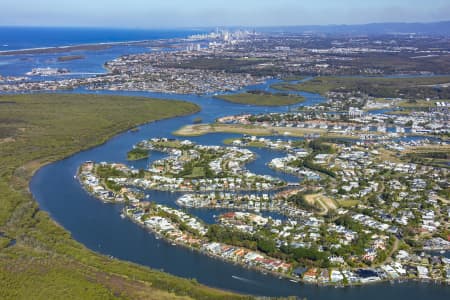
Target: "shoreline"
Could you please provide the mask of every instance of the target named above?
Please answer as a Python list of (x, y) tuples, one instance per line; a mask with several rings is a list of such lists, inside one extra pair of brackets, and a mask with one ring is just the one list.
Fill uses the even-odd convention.
[[(267, 281), (266, 288), (269, 288), (269, 292), (272, 288), (274, 293), (275, 292), (279, 289), (276, 285), (281, 286), (283, 285), (287, 282), (277, 281), (276, 282), (276, 277), (280, 276), (281, 275), (275, 272), (270, 272), (266, 270), (261, 270), (260, 268), (256, 267), (249, 266), (245, 264), (244, 265), (242, 261), (237, 262), (239, 261), (228, 260), (231, 259), (230, 257), (222, 256), (222, 254), (216, 252), (212, 253), (208, 253), (209, 249), (205, 247), (200, 248), (195, 245), (190, 245), (192, 244), (185, 245), (185, 240), (183, 239), (179, 239), (176, 241), (171, 240), (174, 236), (167, 236), (167, 239), (165, 238), (161, 235), (157, 235), (157, 234), (158, 233), (154, 232), (150, 233), (151, 235), (155, 234), (156, 236), (163, 237), (164, 241), (161, 248), (168, 253), (173, 251), (174, 252), (179, 252), (181, 257), (180, 258), (182, 257), (182, 261), (186, 260), (187, 262), (190, 258), (190, 256), (197, 256), (197, 254), (192, 254), (188, 255), (183, 254), (184, 250), (175, 250), (178, 248), (175, 248), (169, 249), (165, 247), (170, 247), (169, 243), (172, 243), (172, 245), (176, 244), (177, 246), (181, 246), (190, 250), (195, 250), (202, 255), (206, 255), (217, 260), (217, 259), (224, 262), (228, 264), (223, 266), (225, 270), (227, 265), (231, 266), (235, 265), (240, 267), (233, 270), (233, 267), (229, 268), (233, 271), (229, 274), (225, 273), (224, 279), (225, 277), (228, 278), (222, 281), (223, 282), (225, 286), (233, 286), (244, 285), (244, 283), (242, 282), (238, 282), (243, 279), (241, 278), (233, 278), (236, 276), (231, 276), (232, 275), (236, 275), (246, 277), (251, 279), (255, 278), (259, 278), (258, 274), (261, 272), (265, 275), (268, 273), (272, 277), (268, 277)], [(347, 282), (344, 278), (344, 280), (346, 283), (344, 286), (341, 282), (335, 283), (330, 283), (326, 284), (318, 283), (317, 281), (311, 282), (295, 277), (287, 276), (282, 276), (286, 279), (293, 279), (289, 281), (296, 281), (296, 283), (300, 283), (300, 285), (301, 286), (295, 285), (291, 285), (293, 288), (300, 289), (300, 286), (303, 290), (302, 293), (305, 289), (305, 287), (301, 284), (306, 283), (310, 286), (317, 286), (312, 288), (313, 289), (313, 290), (317, 290), (317, 292), (325, 292), (328, 288), (323, 289), (320, 291), (316, 288), (321, 286), (328, 287), (334, 287), (332, 286), (338, 287), (349, 286), (347, 287), (357, 286), (368, 285), (368, 289), (372, 288), (368, 284), (372, 285), (372, 283), (377, 284), (379, 285), (376, 287), (389, 288), (390, 285), (392, 290), (393, 289), (394, 289), (393, 283), (410, 282), (422, 282), (426, 281), (430, 283), (435, 282), (434, 279), (429, 279), (427, 280), (415, 278), (411, 278), (405, 279), (401, 278), (396, 280), (391, 279), (387, 279), (391, 277), (383, 277), (383, 280), (376, 281), (372, 282), (357, 283), (352, 281), (351, 283), (347, 284)], [(93, 46), (92, 51), (93, 52), (87, 52), (85, 53), (90, 53), (93, 55), (97, 53), (99, 54), (109, 52), (113, 52), (118, 51), (122, 49), (133, 49), (132, 47), (136, 49), (146, 49), (152, 45), (153, 45), (157, 44), (156, 40), (154, 43), (149, 43), (150, 46), (146, 46), (145, 44), (135, 46), (119, 46), (112, 48), (109, 50), (101, 50), (99, 51), (95, 50), (95, 46)], [(200, 269), (201, 264), (202, 260), (205, 260), (204, 256), (202, 256), (203, 258), (204, 259), (198, 258), (198, 266), (193, 268), (193, 269), (189, 270), (189, 273), (194, 273), (193, 277), (199, 274), (206, 274), (206, 276), (209, 276), (208, 273), (196, 271), (197, 267), (201, 270), (203, 270), (201, 267)], [(121, 202), (109, 202), (112, 203), (117, 203), (121, 205), (116, 208), (118, 209), (114, 209), (116, 212), (116, 214), (110, 214), (112, 218), (109, 222), (113, 222), (115, 218), (116, 219), (120, 219), (116, 216), (118, 210), (120, 215), (121, 208), (123, 207), (123, 203)], [(92, 148), (97, 149), (95, 148), (103, 149), (101, 150), (106, 149), (106, 151), (110, 151), (114, 149), (116, 147), (102, 147), (103, 142), (102, 144), (94, 145), (93, 146), (88, 148), (88, 149)], [(62, 175), (66, 174), (67, 178), (69, 178), (69, 183), (72, 176), (70, 176), (73, 171), (73, 169), (72, 168), (72, 172), (67, 172), (62, 167), (60, 172), (58, 169), (58, 174)], [(41, 172), (42, 173), (50, 173), (50, 177), (54, 171), (50, 171), (53, 169), (54, 162), (48, 162), (50, 163), (45, 163), (45, 165), (50, 164), (50, 168), (45, 168), (45, 171)], [(119, 132), (117, 135), (121, 141), (130, 137), (128, 134), (124, 135), (121, 134), (126, 132)], [(247, 274), (246, 268), (247, 269), (251, 269), (257, 271), (256, 274), (249, 275), (248, 276), (240, 274)], [(34, 167), (36, 168), (34, 172), (39, 171), (42, 166), (38, 165), (42, 162), (40, 161), (36, 161), (36, 163)], [(160, 260), (156, 260), (160, 264), (166, 269), (167, 264), (166, 263), (164, 259), (158, 259)], [(128, 258), (131, 257), (130, 261), (134, 261), (134, 254), (129, 255), (127, 252), (124, 256)], [(163, 195), (159, 200), (158, 198), (158, 201), (163, 202), (167, 200), (167, 197)], [(34, 187), (34, 192), (37, 192), (36, 195), (39, 195), (41, 188), (37, 187), (39, 188)], [(147, 230), (142, 232), (144, 236), (149, 233), (147, 231), (149, 228), (144, 224), (142, 224)], [(76, 156), (76, 159), (78, 159), (77, 153), (81, 152), (86, 150), (80, 150), (79, 152), (71, 154), (68, 156)], [(111, 137), (105, 139), (105, 143), (108, 142), (116, 136), (114, 133), (113, 137), (109, 136)], [(150, 245), (151, 243), (155, 244), (159, 244), (158, 241), (153, 240), (155, 239), (150, 239)], [(100, 43), (96, 45), (101, 49), (103, 48), (102, 44), (109, 44), (107, 43)], [(218, 286), (222, 286), (221, 281), (214, 281), (213, 284), (217, 283)], [(94, 236), (93, 237), (94, 243), (96, 240), (100, 243), (100, 240)], [(111, 250), (106, 248), (105, 253), (109, 253), (113, 254), (113, 252), (108, 252)], [(13, 57), (18, 57), (18, 58), (22, 57), (25, 58), (27, 57), (26, 55), (22, 56), (18, 55)], [(64, 47), (52, 47), (55, 48), (59, 48), (63, 49), (71, 46), (66, 46)], [(34, 55), (32, 53), (29, 57), (35, 57), (33, 56), (39, 57), (38, 54)], [(49, 49), (44, 49), (44, 51), (52, 51), (52, 48), (47, 48)], [(168, 117), (168, 119), (178, 119), (180, 118), (172, 117)], [(103, 222), (105, 221), (108, 222), (108, 218), (103, 218), (105, 219), (100, 221)], [(177, 273), (173, 273), (169, 268), (169, 270), (165, 272), (169, 272), (173, 274), (179, 274)], [(149, 124), (155, 121), (150, 121), (142, 124)], [(233, 281), (230, 277), (230, 275), (232, 278), (236, 280), (234, 284), (231, 282)], [(120, 42), (117, 44), (127, 44), (127, 42)], [(51, 199), (47, 193), (47, 197), (43, 199)], [(68, 214), (72, 214), (69, 209), (69, 211), (65, 209)], [(138, 219), (137, 218), (136, 223), (140, 223), (142, 222)], [(45, 158), (41, 161), (43, 162), (49, 159), (44, 157)], [(211, 265), (221, 264), (219, 263), (214, 263), (214, 261), (210, 261), (214, 264)], [(345, 278), (351, 278), (353, 277), (348, 277), (344, 272)], [(33, 168), (33, 165), (29, 165), (30, 170)], [(133, 219), (130, 214), (130, 218), (133, 223), (134, 219)], [(126, 227), (134, 227), (134, 226), (130, 224)], [(153, 126), (147, 126), (144, 128), (149, 128), (149, 127), (153, 128)], [(226, 281), (230, 281), (231, 283), (229, 284), (225, 283)], [(105, 49), (109, 47), (113, 47), (114, 46), (105, 46)], [(154, 252), (158, 251), (158, 254), (160, 250), (155, 250), (151, 252)], [(55, 53), (53, 52), (42, 52), (43, 53)], [(116, 229), (119, 228), (120, 230), (120, 227), (116, 225)], [(175, 126), (169, 126), (169, 128), (173, 128)], [(86, 197), (81, 195), (82, 199)], [(54, 221), (54, 219), (50, 216), (52, 221)], [(74, 228), (75, 232), (77, 229), (75, 226)], [(34, 50), (35, 51), (39, 51), (38, 49), (34, 49)], [(81, 207), (83, 208), (84, 207), (80, 205), (76, 205)], [(386, 281), (390, 281), (391, 284), (387, 284), (389, 283)], [(136, 230), (128, 230), (132, 232)], [(228, 265), (231, 261), (232, 265)], [(168, 42), (167, 45), (170, 45), (170, 42)], [(48, 55), (41, 55), (43, 57)], [(6, 55), (4, 59), (8, 58)], [(155, 229), (159, 231), (158, 227)], [(264, 283), (265, 280), (260, 281)], [(143, 264), (148, 266), (147, 263)], [(75, 200), (78, 197), (74, 197)], [(62, 222), (65, 219), (61, 219)], [(96, 249), (92, 251), (96, 252)], [(118, 255), (116, 256), (120, 257), (122, 256)], [(208, 258), (206, 258), (206, 262), (207, 260), (208, 262)], [(150, 264), (152, 260), (150, 258)], [(245, 283), (246, 286), (249, 283)], [(427, 286), (429, 284), (427, 284), (423, 286)], [(290, 289), (286, 289), (287, 292)], [(189, 251), (185, 251), (188, 253), (189, 254)], [(65, 166), (67, 164), (64, 164), (64, 168)], [(239, 268), (241, 267), (245, 269), (243, 269)], [(88, 157), (90, 154), (91, 156), (90, 151)], [(127, 233), (124, 235), (127, 236)], [(29, 50), (33, 50), (33, 49), (29, 49)], [(40, 52), (36, 52), (36, 53), (40, 53)], [(42, 177), (44, 176), (40, 176), (38, 177)], [(47, 177), (47, 179), (51, 179), (49, 178)], [(102, 206), (100, 203), (100, 207)], [(124, 225), (126, 225), (126, 221)], [(138, 232), (140, 231), (138, 228)], [(379, 274), (383, 274), (385, 273), (381, 273)], [(448, 284), (448, 280), (446, 283)], [(214, 286), (216, 285), (212, 285), (210, 286)], [(307, 288), (307, 289), (311, 289), (311, 288)], [(155, 126), (158, 127), (159, 129), (159, 126)], [(163, 193), (166, 194), (167, 196), (167, 193)], [(91, 92), (94, 93), (94, 91)], [(97, 157), (94, 158), (97, 159)], [(64, 188), (64, 186), (61, 187)], [(42, 202), (45, 203), (45, 201)], [(169, 257), (171, 257), (170, 254)], [(242, 293), (242, 291), (239, 292)], [(170, 125), (172, 124), (171, 122)], [(208, 214), (210, 213), (209, 211)], [(72, 227), (67, 227), (70, 228)], [(174, 256), (173, 259), (175, 258)], [(170, 259), (169, 262), (170, 264)], [(220, 271), (223, 272), (225, 271)], [(359, 272), (358, 275), (360, 274)], [(201, 282), (201, 277), (200, 280)]]
[[(179, 246), (199, 253), (206, 256), (239, 266), (246, 269), (250, 269), (261, 273), (265, 275), (269, 274), (274, 277), (286, 279), (296, 283), (312, 285), (318, 287), (332, 287), (339, 288), (361, 286), (390, 282), (392, 284), (397, 283), (410, 282), (432, 283), (445, 285), (449, 285), (450, 283), (443, 278), (439, 279), (411, 277), (402, 277), (390, 278), (387, 272), (381, 275), (377, 272), (377, 279), (361, 281), (366, 278), (359, 277), (359, 280), (354, 282), (343, 281), (332, 282), (330, 278), (325, 282), (318, 278), (314, 280), (297, 277), (289, 274), (266, 269), (264, 267), (252, 264), (248, 264), (244, 261), (237, 260), (224, 257), (219, 254), (206, 251), (203, 247), (209, 243), (215, 243), (208, 240), (203, 241), (198, 248), (191, 245), (180, 240), (172, 239), (159, 232), (155, 229), (147, 226), (135, 219), (126, 211), (129, 206), (123, 202), (111, 201), (103, 199), (93, 194), (92, 192), (85, 188), (78, 175), (79, 167), (76, 177), (79, 183), (86, 192), (97, 200), (99, 200), (106, 204), (125, 204), (121, 211), (120, 217), (128, 219), (156, 237), (173, 246)], [(355, 271), (360, 269), (364, 269), (363, 267), (342, 269), (341, 267), (336, 267), (328, 270), (332, 270)], [(251, 252), (256, 251), (243, 247), (229, 245), (218, 241), (218, 244), (247, 250)], [(276, 259), (272, 257), (267, 256), (268, 259)], [(201, 207), (203, 208), (210, 209), (210, 207)], [(375, 270), (374, 268), (367, 267), (370, 269)], [(310, 269), (312, 266), (306, 268)], [(163, 204), (157, 204), (164, 206)]]
[(161, 39), (155, 40), (137, 40), (133, 41), (113, 42), (90, 43), (73, 45), (57, 46), (42, 47), (4, 50), (0, 51), (0, 56), (15, 55), (37, 54), (41, 54), (50, 53), (50, 54), (67, 52), (81, 50), (92, 50), (90, 51), (102, 50), (110, 48), (114, 46), (127, 45), (138, 45), (160, 40)]
[[(210, 255), (210, 254), (188, 246), (183, 244), (179, 244), (182, 246), (193, 250), (197, 250), (211, 257), (220, 259), (221, 260), (225, 261), (228, 263), (232, 262), (234, 264), (238, 264), (245, 268), (250, 268), (259, 271), (269, 273), (266, 270), (262, 271), (257, 268), (250, 266), (243, 265), (232, 261), (227, 260), (217, 255)], [(304, 280), (299, 280), (298, 278), (286, 276), (282, 276), (284, 277), (288, 279), (293, 279), (300, 282), (305, 283), (307, 283), (311, 285), (324, 286), (339, 286), (343, 284), (324, 284), (306, 281)], [(364, 285), (373, 283), (377, 283), (384, 282), (382, 281), (378, 281), (374, 282), (370, 282), (357, 284), (353, 283), (344, 286), (349, 286)], [(422, 281), (424, 280), (414, 279), (408, 279), (408, 278), (404, 280), (407, 281)], [(145, 122), (142, 124), (146, 124), (151, 123), (156, 121), (151, 121), (149, 122)], [(279, 273), (275, 273), (274, 276), (281, 276)], [(102, 145), (100, 144), (92, 146), (92, 148), (95, 147)], [(126, 131), (130, 129), (125, 129), (122, 133)], [(110, 136), (107, 140), (111, 138)], [(173, 241), (169, 240), (167, 240), (171, 242)], [(388, 281), (389, 280), (384, 280), (384, 281)], [(72, 154), (75, 155), (76, 153)], [(431, 281), (431, 278), (430, 280), (427, 281)]]
[[(392, 284), (408, 282), (431, 283), (445, 285), (450, 285), (450, 283), (443, 279), (421, 278), (412, 278), (402, 277), (394, 279), (388, 278), (383, 278), (379, 277), (379, 280), (374, 281), (343, 283), (345, 282), (319, 282), (319, 278), (315, 281), (308, 280), (283, 273), (264, 269), (263, 267), (252, 265), (246, 265), (244, 262), (228, 259), (217, 254), (211, 253), (201, 248), (197, 248), (181, 242), (179, 241), (173, 240), (135, 220), (125, 212), (126, 206), (122, 210), (122, 215), (129, 220), (153, 235), (158, 239), (161, 239), (172, 246), (179, 246), (212, 258), (247, 269), (253, 270), (261, 273), (265, 275), (270, 275), (279, 279), (285, 279), (295, 283), (316, 286), (317, 288), (326, 287), (344, 288), (347, 287), (360, 287), (388, 282)], [(357, 270), (358, 268), (348, 270)], [(234, 247), (236, 246), (228, 245)]]
[(356, 139), (360, 138), (357, 136), (335, 133), (320, 129), (310, 129), (287, 127), (265, 127), (253, 125), (230, 124), (214, 123), (207, 124), (203, 124), (185, 125), (171, 133), (176, 136), (191, 137), (200, 136), (212, 133), (228, 133), (245, 134), (259, 136), (279, 136), (304, 137), (313, 134), (319, 134), (325, 138), (335, 138)]
[[(67, 159), (84, 151), (87, 151), (92, 149), (103, 145), (113, 138), (121, 135), (129, 131), (134, 128), (156, 122), (173, 118), (181, 117), (184, 115), (177, 115), (170, 117), (166, 117), (159, 119), (153, 120), (146, 122), (140, 123), (120, 131), (112, 134), (104, 139), (99, 143), (94, 145), (88, 145), (87, 147), (79, 149), (77, 152), (63, 156), (64, 157), (54, 160), (48, 160), (44, 158), (44, 160), (36, 160), (27, 162), (20, 167), (25, 167), (29, 164), (33, 164), (37, 162), (39, 164), (30, 170), (30, 175), (29, 179), (27, 183), (27, 190), (33, 195), (33, 199), (37, 202), (32, 193), (30, 188), (30, 184), (31, 178), (45, 166), (60, 161)], [(195, 104), (197, 107), (196, 110), (185, 115), (191, 115), (197, 113), (201, 111), (201, 107)], [(148, 98), (149, 101), (154, 99), (159, 100), (165, 100), (143, 96), (138, 96), (144, 98)], [(176, 101), (194, 104), (194, 103), (183, 100), (176, 100)], [(91, 96), (96, 94), (74, 94), (77, 95), (86, 95)], [(126, 98), (131, 96), (117, 95), (113, 95)], [(0, 98), (9, 95), (7, 94), (0, 94)], [(42, 95), (46, 95), (45, 91)], [(31, 95), (35, 93), (29, 93)], [(12, 95), (17, 95), (16, 93)], [(166, 101), (171, 101), (170, 99)], [(57, 224), (61, 226), (58, 222)], [(78, 168), (77, 171), (78, 174)]]
[[(104, 139), (99, 143), (94, 145), (88, 145), (87, 147), (79, 149), (76, 153), (69, 154), (59, 159), (53, 160), (49, 160), (45, 159), (41, 161), (41, 159), (27, 162), (24, 165), (20, 166), (26, 168), (27, 165), (37, 163), (37, 166), (33, 167), (30, 171), (31, 172), (27, 184), (27, 189), (30, 194), (32, 194), (34, 200), (38, 203), (30, 189), (30, 182), (32, 177), (44, 167), (50, 164), (67, 159), (84, 151), (87, 151), (92, 149), (103, 145), (113, 138), (121, 135), (129, 131), (134, 128), (145, 125), (150, 124), (154, 122), (165, 120), (172, 118), (182, 117), (184, 115), (176, 115), (172, 117), (167, 117), (137, 124), (128, 128), (112, 134)], [(194, 114), (200, 112), (202, 108), (198, 106), (196, 111), (194, 111), (186, 115)], [(182, 102), (193, 103), (184, 100), (175, 100), (177, 101)], [(96, 94), (75, 94), (78, 95), (86, 95), (91, 96)], [(154, 98), (143, 96), (138, 97), (148, 98), (150, 100)], [(131, 96), (114, 95), (121, 97), (129, 97)], [(0, 94), (0, 98), (5, 96), (5, 94)], [(47, 94), (44, 91), (43, 95)], [(62, 227), (58, 222), (57, 224)], [(35, 93), (29, 93), (30, 95)], [(156, 100), (161, 100), (160, 98)], [(77, 172), (78, 174), (78, 167)]]
[[(30, 288), (36, 290), (44, 289), (39, 293), (43, 298), (50, 297), (63, 298), (67, 293), (71, 293), (72, 285), (92, 288), (81, 278), (94, 278), (83, 276), (95, 274), (105, 279), (108, 275), (119, 284), (127, 284), (125, 288), (118, 286), (116, 291), (128, 298), (134, 298), (137, 292), (155, 293), (159, 295), (174, 295), (174, 292), (161, 283), (161, 279), (168, 283), (182, 287), (176, 294), (215, 296), (226, 295), (234, 299), (243, 299), (241, 295), (202, 284), (192, 282), (185, 278), (168, 273), (163, 273), (147, 265), (121, 259), (112, 259), (112, 257), (90, 248), (72, 235), (70, 230), (54, 218), (39, 199), (39, 192), (33, 182), (33, 175), (44, 173), (43, 167), (55, 164), (90, 149), (103, 145), (115, 136), (119, 136), (133, 126), (156, 122), (151, 108), (147, 109), (149, 114), (132, 118), (126, 118), (125, 122), (120, 122), (120, 118), (115, 119), (120, 126), (109, 126), (102, 130), (90, 128), (89, 140), (84, 143), (72, 142), (66, 144), (67, 148), (59, 147), (50, 152), (44, 150), (32, 155), (24, 156), (21, 147), (17, 147), (18, 161), (3, 160), (6, 164), (4, 185), (7, 189), (2, 189), (2, 194), (7, 196), (3, 200), (8, 200), (8, 195), (15, 193), (18, 197), (14, 198), (24, 214), (20, 220), (22, 225), (30, 229), (27, 233), (18, 233), (23, 227), (17, 228), (15, 223), (1, 231), (18, 243), (10, 244), (3, 248), (3, 265), (9, 265), (13, 268), (4, 273), (5, 278), (1, 294), (5, 297), (8, 288), (18, 292), (22, 283), (13, 279), (19, 274), (29, 274), (31, 279)], [(107, 282), (94, 280), (96, 289), (88, 293), (81, 291), (82, 298), (103, 298), (103, 291), (107, 291), (107, 295), (113, 295)], [(36, 260), (35, 251), (40, 247), (33, 243), (28, 243), (28, 237), (42, 237), (41, 241), (50, 256), (46, 256), (45, 261), (51, 257), (51, 263), (43, 265), (40, 260)], [(32, 113), (36, 114), (49, 105), (44, 101), (38, 107), (32, 106)], [(58, 112), (62, 106), (73, 102), (62, 102), (60, 96), (53, 107)], [(104, 114), (95, 116), (99, 121), (114, 117), (107, 110)], [(25, 103), (24, 112), (29, 111), (29, 103), (34, 101), (26, 101), (19, 96), (16, 103)], [(34, 280), (37, 275), (33, 271), (37, 266), (44, 274), (39, 281)], [(184, 109), (177, 113), (178, 109), (172, 111), (172, 115), (188, 115)], [(133, 102), (121, 100), (115, 103), (131, 106)], [(84, 104), (89, 105), (89, 101), (77, 101), (74, 106)], [(81, 130), (79, 126), (74, 128), (74, 135)], [(195, 106), (187, 106), (192, 109), (191, 113), (199, 108)], [(33, 128), (44, 128), (38, 122)], [(82, 113), (90, 108), (79, 108)], [(58, 244), (52, 243), (55, 239), (59, 240)], [(128, 276), (135, 273), (136, 278)], [(13, 253), (20, 253), (20, 258)], [(31, 138), (31, 146), (35, 144)], [(159, 116), (166, 115), (164, 111)], [(47, 97), (44, 95), (35, 97)], [(72, 291), (78, 293), (78, 289)]]
[[(201, 124), (191, 124), (185, 125), (172, 132), (173, 135), (183, 137), (195, 137), (213, 133), (232, 133), (244, 135), (251, 135), (263, 137), (266, 136), (283, 136), (304, 138), (313, 135), (318, 135), (322, 138), (339, 139), (360, 140), (362, 136), (366, 135), (367, 136), (374, 135), (382, 136), (383, 133), (378, 131), (370, 132), (361, 132), (355, 131), (355, 135), (344, 134), (325, 130), (326, 129), (310, 128), (286, 127), (271, 126), (267, 127), (254, 125), (240, 124), (212, 123), (203, 123)], [(434, 138), (437, 136), (430, 134), (404, 133), (392, 138), (412, 137), (419, 136), (426, 138)]]
[(248, 269), (251, 269), (260, 272), (264, 274), (270, 274), (275, 277), (282, 277), (286, 279), (293, 279), (298, 280), (298, 278), (281, 273), (279, 273), (261, 268), (261, 267), (246, 265), (233, 260), (228, 260), (222, 256), (205, 251), (200, 248), (196, 248), (175, 240), (171, 240), (162, 234), (138, 222), (126, 214), (124, 211), (126, 207), (122, 208), (122, 214), (129, 220), (147, 231), (152, 234), (156, 237), (173, 246), (179, 246), (199, 253), (218, 260)]

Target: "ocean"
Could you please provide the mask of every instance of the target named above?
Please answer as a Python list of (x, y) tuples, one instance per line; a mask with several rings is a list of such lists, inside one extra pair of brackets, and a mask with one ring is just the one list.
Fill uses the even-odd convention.
[[(113, 43), (174, 38), (183, 38), (193, 34), (204, 33), (208, 30), (188, 29), (143, 30), (137, 29), (78, 28), (50, 28), (16, 27), (0, 27), (0, 52), (5, 51), (78, 45), (108, 43)], [(34, 68), (64, 68), (70, 70), (70, 75), (45, 77), (39, 76), (31, 76), (31, 80), (36, 81), (73, 78), (91, 76), (107, 72), (103, 66), (105, 62), (126, 54), (132, 54), (152, 51), (148, 46), (135, 44), (131, 45), (118, 44), (107, 48), (94, 51), (86, 50), (75, 50), (56, 53), (47, 53), (0, 55), (0, 76), (23, 76)], [(59, 61), (58, 57), (66, 55), (82, 55), (84, 59), (73, 61)]]
[(204, 29), (163, 29), (159, 30), (131, 29), (90, 28), (57, 28), (35, 27), (0, 27), (0, 51), (48, 47), (66, 46), (83, 44), (106, 43), (147, 40), (151, 40), (167, 38), (178, 38), (207, 31)]

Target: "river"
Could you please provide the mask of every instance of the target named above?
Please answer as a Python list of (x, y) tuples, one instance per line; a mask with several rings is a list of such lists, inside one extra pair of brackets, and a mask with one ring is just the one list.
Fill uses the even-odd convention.
[[(377, 284), (368, 286), (347, 288), (319, 287), (295, 283), (211, 258), (202, 254), (158, 240), (152, 234), (128, 220), (120, 218), (121, 204), (106, 204), (92, 197), (83, 190), (74, 176), (79, 165), (87, 160), (128, 163), (136, 167), (144, 167), (154, 159), (158, 159), (158, 154), (153, 154), (149, 159), (131, 163), (126, 161), (126, 152), (136, 143), (144, 139), (155, 137), (173, 137), (172, 132), (184, 125), (193, 123), (195, 118), (200, 118), (205, 122), (211, 122), (220, 116), (242, 113), (287, 112), (289, 107), (260, 107), (234, 104), (216, 99), (210, 96), (175, 95), (141, 92), (113, 92), (121, 95), (134, 95), (190, 101), (201, 106), (201, 111), (193, 115), (159, 121), (141, 126), (139, 131), (122, 133), (102, 145), (76, 154), (66, 159), (48, 165), (40, 169), (31, 180), (30, 187), (33, 194), (42, 209), (72, 234), (73, 238), (94, 251), (147, 266), (187, 278), (196, 278), (199, 282), (207, 285), (241, 293), (270, 296), (282, 296), (295, 295), (312, 299), (329, 299), (334, 298), (357, 299), (447, 299), (450, 294), (450, 287), (446, 286), (410, 282), (392, 285), (388, 283)], [(296, 179), (291, 176), (278, 173), (267, 167), (266, 163), (274, 157), (283, 156), (282, 153), (269, 150), (252, 148), (259, 158), (247, 166), (253, 172), (278, 176), (291, 181)], [(222, 144), (223, 139), (240, 136), (236, 134), (210, 134), (189, 139), (201, 144)], [(173, 206), (177, 195), (171, 193), (154, 191), (150, 193), (152, 200)], [(318, 94), (299, 93), (307, 98), (306, 102), (297, 105), (311, 105), (325, 100)], [(221, 211), (198, 210), (191, 212), (208, 222), (212, 222), (212, 215)], [(272, 82), (265, 83), (248, 89), (267, 89)], [(80, 89), (73, 92), (82, 93), (90, 92)], [(105, 94), (113, 93), (105, 91), (100, 93)]]
[[(30, 189), (41, 208), (49, 213), (51, 217), (69, 231), (74, 239), (95, 251), (121, 259), (144, 265), (186, 278), (195, 278), (201, 283), (211, 286), (246, 294), (273, 296), (282, 296), (295, 295), (312, 299), (330, 299), (334, 298), (357, 299), (449, 299), (450, 287), (440, 285), (416, 283), (412, 282), (392, 285), (386, 283), (361, 287), (345, 288), (321, 287), (299, 284), (227, 263), (157, 239), (147, 231), (128, 220), (120, 218), (121, 204), (106, 204), (92, 197), (83, 190), (74, 176), (79, 165), (87, 160), (127, 163), (137, 168), (145, 167), (153, 160), (164, 155), (155, 153), (148, 159), (130, 163), (126, 161), (126, 153), (136, 142), (153, 137), (172, 137), (172, 132), (184, 125), (193, 123), (194, 119), (199, 117), (205, 122), (212, 122), (217, 118), (225, 115), (245, 113), (287, 112), (290, 107), (260, 107), (234, 104), (216, 99), (210, 96), (175, 95), (141, 92), (113, 92), (104, 91), (95, 93), (106, 94), (134, 95), (190, 101), (201, 106), (202, 110), (193, 115), (164, 120), (141, 126), (139, 132), (128, 132), (118, 135), (102, 145), (76, 154), (68, 158), (48, 165), (40, 169), (31, 180)], [(57, 58), (71, 53), (24, 55), (13, 55), (0, 58), (0, 73), (4, 76), (20, 76), (34, 68), (41, 67), (64, 67), (75, 73), (64, 77), (68, 78), (89, 76), (93, 73), (105, 73), (104, 62), (127, 53), (138, 53), (149, 50), (145, 47), (121, 45), (98, 51), (77, 51), (86, 58), (81, 60), (58, 62)], [(283, 156), (283, 153), (264, 149), (252, 148), (259, 158), (246, 166), (253, 172), (278, 176), (289, 181), (296, 180), (293, 176), (278, 173), (267, 167), (266, 163), (274, 157)], [(41, 44), (43, 35), (13, 33), (8, 27), (7, 31), (19, 42), (32, 41), (36, 35), (38, 43), (16, 45), (13, 40), (1, 40), (10, 47), (1, 50), (66, 45), (65, 38), (74, 34), (63, 33), (63, 40)], [(204, 136), (189, 138), (200, 144), (221, 144), (224, 139), (241, 136), (237, 134), (210, 134)], [(164, 192), (150, 191), (151, 199), (174, 207), (177, 194)], [(213, 222), (213, 216), (221, 211), (204, 209), (189, 211), (209, 223)], [(320, 95), (307, 93), (298, 93), (306, 97), (307, 102), (291, 106), (310, 105), (325, 101)], [(98, 42), (98, 33), (91, 42), (83, 33), (83, 40), (71, 40), (70, 44)], [(273, 81), (263, 84), (247, 88), (271, 91), (270, 86)], [(164, 37), (157, 33), (146, 33), (145, 39)], [(52, 77), (32, 77), (35, 81), (55, 79)], [(93, 93), (82, 89), (77, 89), (73, 93)], [(169, 37), (184, 36), (190, 33), (182, 32)], [(119, 38), (106, 41), (123, 41)], [(126, 37), (130, 39), (130, 34), (126, 31)], [(52, 33), (49, 37), (58, 36)]]

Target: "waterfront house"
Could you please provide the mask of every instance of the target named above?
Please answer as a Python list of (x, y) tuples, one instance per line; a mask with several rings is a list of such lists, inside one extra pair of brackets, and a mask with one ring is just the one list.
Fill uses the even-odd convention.
[(303, 279), (308, 282), (313, 282), (317, 281), (318, 269), (316, 268), (309, 268), (303, 275)]
[(342, 273), (338, 270), (332, 270), (330, 276), (330, 278), (331, 282), (335, 283), (343, 281), (344, 277)]

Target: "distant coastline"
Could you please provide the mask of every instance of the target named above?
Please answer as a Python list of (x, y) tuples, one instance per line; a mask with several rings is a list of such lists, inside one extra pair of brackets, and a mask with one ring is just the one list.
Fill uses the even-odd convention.
[(10, 55), (31, 54), (59, 53), (62, 53), (72, 51), (89, 50), (93, 51), (98, 50), (103, 50), (111, 48), (112, 46), (125, 45), (136, 45), (150, 42), (150, 40), (142, 40), (138, 41), (114, 42), (104, 43), (100, 43), (84, 44), (69, 46), (44, 47), (23, 49), (11, 50), (0, 51), (0, 56)]
[[(67, 50), (67, 47), (71, 47), (99, 45), (114, 45), (163, 40), (177, 38), (185, 38), (193, 34), (202, 34), (209, 31), (205, 29), (175, 28), (159, 29), (121, 28), (100, 28), (78, 27), (47, 27), (7, 26), (0, 26), (0, 53), (4, 53), (11, 52), (11, 55), (16, 54), (16, 51), (43, 49), (62, 48)], [(31, 54), (37, 53), (33, 51)]]

